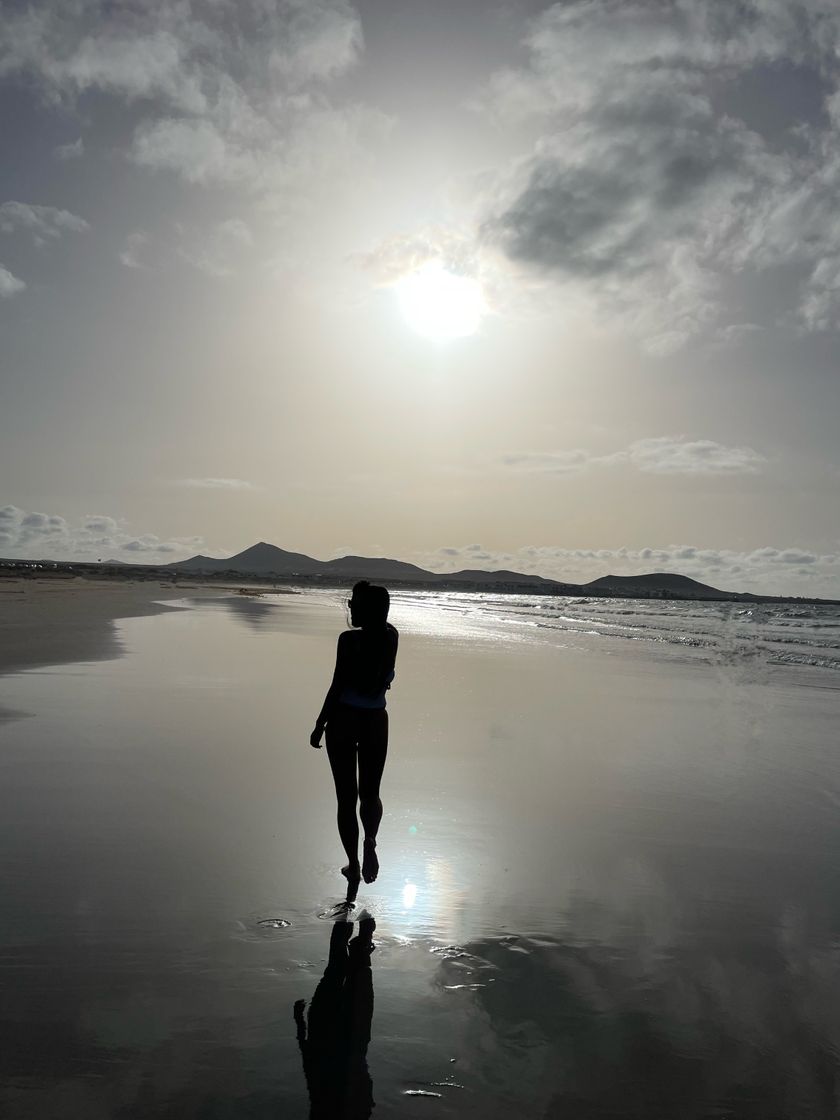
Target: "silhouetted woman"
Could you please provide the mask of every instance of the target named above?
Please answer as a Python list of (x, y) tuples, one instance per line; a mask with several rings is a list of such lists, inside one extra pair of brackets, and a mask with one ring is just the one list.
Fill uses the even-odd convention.
[[(390, 599), (387, 589), (361, 581), (355, 585), (348, 603), (352, 629), (339, 634), (334, 676), (310, 739), (312, 747), (320, 748), (322, 732), (326, 729), (327, 751), (336, 789), (338, 830), (349, 862), (342, 870), (350, 883), (358, 882), (361, 876), (368, 884), (376, 879), (379, 867), (376, 851), (376, 838), (382, 815), (379, 788), (387, 753), (388, 723), (385, 694), (393, 679), (399, 632), (387, 621)], [(364, 834), (363, 859), (360, 867), (358, 850), (359, 828), (357, 817), (357, 799)]]

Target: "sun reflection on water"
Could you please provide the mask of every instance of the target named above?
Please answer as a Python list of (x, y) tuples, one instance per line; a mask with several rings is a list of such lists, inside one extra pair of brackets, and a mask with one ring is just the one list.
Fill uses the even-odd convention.
[(406, 910), (413, 908), (417, 898), (418, 889), (416, 884), (406, 881), (402, 894), (402, 899), (403, 909)]

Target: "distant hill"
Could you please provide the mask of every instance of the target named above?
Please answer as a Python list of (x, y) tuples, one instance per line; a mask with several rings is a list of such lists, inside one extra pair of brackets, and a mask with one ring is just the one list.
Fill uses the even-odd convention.
[(585, 585), (563, 583), (540, 576), (504, 570), (492, 571), (472, 569), (446, 573), (431, 572), (409, 563), (382, 557), (366, 557), (351, 555), (328, 561), (322, 561), (260, 541), (242, 552), (228, 558), (214, 558), (198, 555), (165, 567), (198, 573), (225, 572), (266, 577), (319, 577), (345, 580), (366, 578), (428, 584), (453, 583), (466, 585), (531, 587), (563, 593), (661, 595), (695, 598), (716, 598), (735, 597), (685, 576), (671, 573), (655, 573), (636, 576), (606, 576)]
[(386, 558), (370, 558), (351, 555), (325, 562), (322, 570), (326, 573), (347, 578), (353, 578), (415, 580), (419, 579), (428, 580), (433, 574), (413, 564)]
[(276, 546), (263, 542), (259, 542), (240, 553), (228, 558), (212, 558), (201, 555), (197, 555), (186, 560), (167, 565), (167, 567), (193, 571), (218, 571), (233, 570), (248, 574), (307, 575), (316, 574), (323, 570), (324, 563), (302, 554), (286, 551)]
[(452, 573), (446, 573), (436, 574), (436, 579), (448, 581), (467, 581), (475, 583), (510, 583), (560, 587), (577, 585), (563, 584), (538, 575), (519, 573), (507, 570), (498, 570), (492, 571), (477, 569), (468, 569)]
[[(299, 576), (317, 576), (344, 579), (373, 579), (409, 581), (427, 583), (450, 582), (479, 583), (514, 583), (526, 586), (555, 586), (555, 582), (540, 576), (504, 571), (467, 570), (451, 573), (434, 573), (413, 564), (383, 557), (366, 557), (351, 555), (328, 561), (319, 561), (303, 554), (287, 551), (265, 542), (259, 543), (229, 558), (215, 558), (199, 555), (166, 566), (174, 569), (193, 572), (217, 572), (230, 571), (247, 575), (294, 577)], [(556, 584), (558, 588), (566, 585)]]
[(662, 592), (695, 598), (729, 598), (733, 597), (730, 593), (721, 591), (684, 575), (672, 573), (651, 573), (642, 575), (626, 576), (607, 575), (582, 586), (584, 591), (594, 593), (603, 592), (632, 594), (638, 592), (646, 594)]

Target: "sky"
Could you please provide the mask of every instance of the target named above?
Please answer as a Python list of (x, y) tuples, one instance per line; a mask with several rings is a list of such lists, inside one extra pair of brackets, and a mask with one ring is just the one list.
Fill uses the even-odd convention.
[(570, 581), (653, 570), (677, 571), (728, 589), (840, 598), (840, 9), (835, 0), (423, 0), (160, 0), (154, 4), (113, 0), (3, 0), (0, 24), (0, 556), (166, 563), (198, 552), (226, 557), (261, 540), (326, 560), (345, 553), (394, 556), (434, 570), (510, 568)]

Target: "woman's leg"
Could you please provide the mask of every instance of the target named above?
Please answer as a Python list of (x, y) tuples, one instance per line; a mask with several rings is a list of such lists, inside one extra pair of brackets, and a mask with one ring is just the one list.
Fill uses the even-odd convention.
[(380, 783), (387, 755), (388, 735), (388, 716), (386, 710), (367, 713), (360, 729), (358, 755), (360, 815), (365, 835), (362, 875), (366, 883), (373, 882), (377, 877), (379, 866), (376, 851), (376, 839), (383, 812), (380, 796)]
[(326, 746), (335, 786), (337, 801), (337, 821), (340, 838), (348, 859), (348, 865), (341, 870), (351, 881), (360, 877), (358, 849), (359, 829), (356, 810), (358, 794), (356, 771), (357, 733), (354, 720), (340, 715), (330, 720), (326, 730)]

